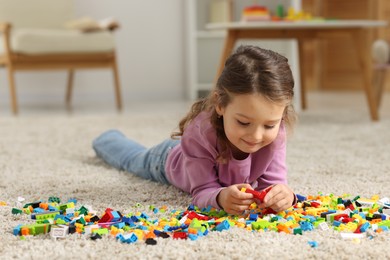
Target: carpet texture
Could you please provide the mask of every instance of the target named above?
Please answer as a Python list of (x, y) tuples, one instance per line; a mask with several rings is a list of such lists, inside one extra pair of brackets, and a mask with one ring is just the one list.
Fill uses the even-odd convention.
[[(224, 257), (234, 259), (390, 259), (390, 232), (383, 233), (372, 239), (361, 239), (360, 243), (342, 239), (338, 232), (317, 230), (294, 236), (276, 232), (257, 233), (235, 228), (222, 232), (213, 232), (197, 241), (164, 239), (158, 239), (157, 246), (148, 246), (144, 243), (122, 244), (108, 236), (96, 241), (77, 235), (69, 236), (65, 239), (54, 241), (48, 236), (29, 237), (23, 241), (12, 233), (12, 229), (19, 224), (31, 223), (27, 215), (12, 215), (11, 210), (20, 195), (30, 202), (55, 196), (65, 200), (76, 197), (79, 205), (89, 205), (102, 214), (107, 207), (126, 213), (145, 210), (151, 205), (158, 207), (165, 205), (170, 209), (184, 210), (190, 203), (189, 196), (173, 187), (150, 182), (111, 168), (98, 159), (91, 148), (91, 141), (102, 132), (113, 127), (148, 146), (167, 138), (189, 106), (181, 104), (164, 109), (164, 105), (155, 110), (145, 105), (119, 115), (106, 113), (96, 114), (77, 114), (77, 110), (70, 115), (60, 111), (54, 114), (32, 113), (15, 117), (5, 115), (0, 118), (0, 201), (6, 202), (7, 206), (0, 206), (0, 259), (68, 259), (72, 258), (91, 259), (217, 259)], [(300, 113), (299, 121), (288, 143), (289, 185), (299, 194), (306, 195), (320, 192), (341, 195), (345, 193), (367, 197), (377, 194), (381, 197), (389, 197), (390, 151), (390, 104), (389, 94), (385, 97), (381, 110), (381, 121), (373, 123), (369, 119), (366, 103), (361, 93), (319, 93), (309, 96), (309, 110)], [(307, 241), (318, 241), (318, 248), (311, 248)], [(135, 208), (136, 203), (141, 203), (140, 208)]]

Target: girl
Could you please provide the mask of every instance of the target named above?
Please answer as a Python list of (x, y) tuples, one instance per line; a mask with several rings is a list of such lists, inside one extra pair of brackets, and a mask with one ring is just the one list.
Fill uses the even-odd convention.
[(226, 61), (224, 70), (219, 78), (215, 88), (208, 97), (194, 103), (190, 111), (179, 123), (179, 131), (171, 135), (180, 139), (169, 139), (149, 149), (132, 140), (127, 139), (123, 134), (115, 130), (106, 131), (92, 143), (97, 155), (111, 165), (121, 170), (125, 170), (143, 178), (167, 184), (171, 184), (191, 194), (194, 204), (202, 208), (210, 205), (231, 214), (240, 214), (254, 202), (253, 194), (240, 191), (242, 187), (258, 190), (273, 186), (259, 206), (268, 207), (278, 212), (291, 207), (295, 202), (295, 193), (287, 186), (285, 157), (286, 151), (286, 128), (292, 126), (295, 116), (292, 105), (294, 81), (286, 58), (272, 51), (253, 46), (241, 46)]

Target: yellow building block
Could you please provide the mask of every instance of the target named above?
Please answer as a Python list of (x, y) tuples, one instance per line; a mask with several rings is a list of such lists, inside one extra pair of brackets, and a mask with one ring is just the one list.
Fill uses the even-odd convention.
[(139, 229), (134, 229), (133, 232), (138, 238), (138, 239), (143, 240), (144, 236), (144, 231)]
[(325, 207), (322, 207), (318, 208), (306, 208), (306, 210), (307, 214), (315, 216), (317, 216), (324, 212), (327, 212), (329, 209)]
[(375, 194), (377, 195), (374, 195), (370, 198), (375, 201), (375, 202), (379, 200), (379, 195)]
[(357, 228), (358, 227), (357, 223), (352, 222), (348, 222), (350, 223), (342, 224), (339, 226), (340, 231), (354, 232)]

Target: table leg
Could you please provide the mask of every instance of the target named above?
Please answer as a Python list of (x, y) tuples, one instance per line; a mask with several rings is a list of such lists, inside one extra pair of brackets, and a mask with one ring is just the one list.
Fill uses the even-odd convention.
[(361, 70), (363, 77), (363, 83), (366, 96), (369, 108), (370, 116), (373, 121), (378, 121), (379, 117), (378, 114), (378, 110), (377, 101), (374, 93), (372, 77), (373, 76), (372, 67), (371, 55), (370, 46), (371, 48), (370, 41), (370, 34), (368, 29), (360, 29), (353, 32), (353, 39), (356, 44), (357, 57), (358, 57)]
[(299, 57), (300, 85), (301, 103), (301, 107), (304, 111), (307, 107), (306, 90), (306, 76), (307, 74), (305, 70), (304, 53), (304, 40), (302, 39), (298, 39), (298, 47)]
[(231, 53), (234, 47), (235, 43), (237, 39), (237, 31), (233, 30), (229, 30), (228, 29), (226, 38), (225, 38), (223, 50), (221, 56), (219, 65), (218, 69), (217, 74), (214, 80), (214, 86), (215, 86), (218, 80), (218, 79), (222, 72), (223, 71), (225, 62)]

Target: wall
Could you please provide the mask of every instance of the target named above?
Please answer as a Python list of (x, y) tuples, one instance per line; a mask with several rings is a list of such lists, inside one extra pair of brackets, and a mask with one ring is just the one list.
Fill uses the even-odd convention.
[[(121, 28), (115, 33), (116, 37), (119, 68), (123, 94), (124, 104), (137, 100), (182, 99), (185, 93), (184, 84), (185, 80), (184, 69), (184, 18), (183, 12), (184, 8), (184, 1), (178, 0), (155, 0), (151, 1), (137, 0), (126, 1), (122, 0), (106, 0), (102, 1), (88, 0), (79, 1), (75, 0), (76, 17), (89, 16), (99, 20), (108, 17), (114, 17), (120, 22)], [(47, 102), (64, 104), (65, 89), (67, 76), (66, 72), (60, 71), (41, 71), (39, 72), (17, 72), (16, 77), (17, 91), (20, 104), (24, 102), (33, 103)], [(74, 98), (74, 104), (80, 103), (85, 100), (114, 102), (113, 81), (110, 70), (82, 70), (75, 73)], [(0, 103), (9, 105), (9, 95), (7, 75), (5, 69), (0, 69)]]

